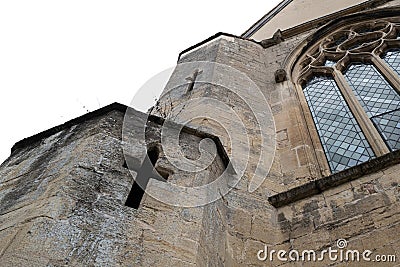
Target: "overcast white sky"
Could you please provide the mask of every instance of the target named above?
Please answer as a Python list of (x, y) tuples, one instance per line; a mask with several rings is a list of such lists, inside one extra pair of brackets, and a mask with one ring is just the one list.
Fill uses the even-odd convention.
[(129, 105), (135, 93), (145, 82), (158, 73), (173, 66), (176, 62), (179, 52), (199, 42), (220, 31), (240, 35), (266, 13), (280, 2), (280, 0), (258, 0), (236, 1), (229, 0), (176, 1), (90, 0), (12, 0), (0, 2), (0, 104), (1, 118), (0, 163), (9, 156), (12, 145), (18, 141), (113, 102)]

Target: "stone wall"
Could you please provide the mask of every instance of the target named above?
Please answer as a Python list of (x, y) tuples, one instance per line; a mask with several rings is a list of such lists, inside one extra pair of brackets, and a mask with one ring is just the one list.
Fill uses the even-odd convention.
[[(124, 165), (124, 156), (121, 135), (124, 113), (111, 107), (104, 108), (104, 114), (85, 120), (79, 124), (62, 126), (54, 133), (40, 138), (35, 142), (15, 150), (9, 159), (2, 164), (0, 170), (1, 184), (0, 197), (0, 260), (2, 266), (155, 266), (184, 266), (195, 265), (201, 248), (209, 251), (207, 241), (212, 233), (204, 232), (205, 224), (216, 224), (210, 213), (208, 221), (203, 219), (204, 207), (194, 208), (180, 208), (166, 205), (147, 195), (143, 197), (138, 210), (124, 205), (135, 178), (142, 170), (128, 170)], [(140, 138), (141, 125), (148, 116), (134, 111), (129, 113), (132, 117), (130, 121), (139, 127), (129, 129), (133, 132), (125, 141), (129, 140), (135, 151), (127, 149), (128, 155), (140, 155), (147, 147)], [(161, 153), (155, 167), (162, 165), (170, 171), (169, 181), (175, 183), (184, 183), (188, 180), (194, 180), (194, 174), (175, 169)], [(196, 155), (198, 144), (202, 138), (184, 132), (181, 136), (182, 150), (187, 154)], [(146, 143), (150, 144), (159, 143), (160, 125), (153, 121), (147, 126)], [(214, 179), (225, 167), (221, 159), (217, 157), (209, 168), (210, 179)], [(163, 182), (151, 178), (147, 190), (157, 190)], [(142, 158), (137, 157), (136, 161), (141, 162)]]
[[(223, 34), (181, 55), (178, 64), (157, 104), (153, 109), (153, 113), (189, 127), (179, 135), (179, 145), (167, 156), (166, 143), (161, 140), (164, 119), (150, 116), (150, 122), (146, 124), (147, 116), (137, 112), (127, 113), (128, 131), (123, 131), (125, 107), (113, 106), (79, 120), (51, 130), (35, 138), (30, 138), (17, 144), (10, 158), (0, 166), (0, 256), (2, 265), (65, 266), (107, 265), (112, 266), (310, 266), (377, 266), (375, 262), (366, 263), (329, 261), (311, 262), (260, 261), (256, 254), (266, 247), (276, 250), (314, 250), (319, 253), (330, 247), (335, 248), (338, 238), (348, 241), (348, 249), (371, 250), (373, 254), (395, 255), (400, 260), (399, 160), (399, 153), (393, 153), (332, 176), (318, 164), (317, 156), (324, 152), (314, 149), (295, 85), (291, 79), (291, 65), (316, 29), (312, 29), (265, 48), (257, 42)], [(226, 154), (232, 160), (234, 152), (244, 155), (249, 152), (241, 163), (244, 170), (243, 177), (237, 184), (232, 184), (232, 190), (209, 204), (192, 208), (171, 206), (151, 197), (158, 192), (166, 193), (171, 201), (179, 199), (176, 191), (169, 191), (166, 183), (159, 177), (167, 177), (169, 183), (179, 186), (193, 187), (206, 184), (218, 178), (228, 167)], [(155, 146), (158, 150), (154, 166), (160, 175), (154, 173), (151, 166), (146, 192), (137, 209), (124, 205), (136, 178), (142, 177), (146, 150)], [(197, 160), (203, 155), (210, 158), (215, 150), (215, 144), (220, 148), (208, 168), (196, 172), (176, 167), (186, 159)], [(259, 123), (256, 119), (261, 117), (266, 121), (276, 141), (260, 164), (261, 150), (263, 146)], [(265, 180), (254, 192), (250, 190), (254, 172), (260, 166), (268, 170)], [(275, 71), (284, 69), (288, 74), (282, 81), (276, 82)], [(206, 137), (217, 136), (221, 141), (213, 144), (200, 141)], [(188, 194), (187, 199), (196, 202), (199, 196)], [(393, 266), (393, 262), (378, 266)], [(208, 66), (204, 61), (216, 63)]]
[[(190, 126), (219, 136), (229, 154), (232, 131), (228, 132), (224, 126), (234, 126), (238, 124), (237, 118), (241, 119), (247, 129), (243, 136), (248, 137), (251, 143), (251, 153), (243, 180), (227, 195), (216, 210), (226, 212), (226, 228), (218, 228), (226, 238), (224, 265), (230, 266), (279, 266), (304, 266), (300, 263), (286, 263), (281, 261), (263, 262), (257, 259), (257, 252), (266, 245), (272, 249), (298, 250), (313, 249), (320, 252), (330, 246), (335, 247), (337, 239), (346, 239), (349, 244), (349, 249), (370, 250), (375, 254), (380, 253), (399, 257), (398, 236), (395, 231), (399, 226), (398, 185), (399, 181), (398, 174), (397, 155), (391, 165), (374, 166), (372, 173), (354, 177), (351, 172), (360, 172), (354, 169), (347, 173), (348, 178), (325, 189), (317, 189), (311, 195), (308, 191), (300, 200), (294, 199), (276, 207), (271, 205), (271, 198), (295, 189), (301, 194), (302, 187), (307, 188), (317, 181), (323, 182), (332, 176), (317, 162), (317, 155), (323, 156), (323, 151), (315, 150), (304, 116), (297, 91), (289, 73), (285, 81), (276, 83), (274, 73), (280, 69), (290, 70), (288, 65), (299, 52), (296, 48), (312, 40), (309, 36), (317, 30), (313, 29), (294, 36), (267, 48), (263, 48), (259, 43), (228, 35), (223, 35), (182, 54), (175, 71), (153, 112), (180, 122), (187, 121)], [(247, 75), (259, 88), (271, 108), (275, 124), (276, 138), (276, 148), (271, 169), (263, 184), (254, 192), (249, 192), (248, 187), (252, 174), (258, 163), (260, 147), (258, 132), (254, 131), (257, 127), (252, 111), (252, 107), (266, 105), (263, 101), (248, 103), (216, 82), (220, 74), (218, 68), (202, 69), (202, 65), (193, 64), (193, 69), (188, 69), (187, 62), (210, 61), (229, 66)], [(187, 120), (192, 116), (199, 116), (210, 98), (224, 103), (236, 113), (238, 117), (228, 117), (216, 106), (214, 120), (206, 119)], [(193, 91), (188, 94), (186, 78), (198, 68), (202, 70), (198, 84), (193, 85)], [(248, 88), (247, 82), (232, 75), (234, 86)], [(312, 266), (343, 265), (343, 262), (325, 262), (312, 263)], [(183, 104), (197, 98), (205, 101), (198, 107)], [(375, 266), (374, 263), (364, 263), (364, 266)], [(360, 266), (358, 261), (349, 265)], [(392, 262), (381, 266), (394, 266)], [(209, 264), (220, 262), (213, 260)], [(206, 118), (208, 113), (204, 112)]]

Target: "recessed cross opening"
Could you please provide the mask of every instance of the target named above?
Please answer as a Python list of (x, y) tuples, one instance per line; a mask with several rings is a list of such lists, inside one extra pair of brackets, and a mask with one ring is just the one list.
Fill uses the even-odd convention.
[(186, 93), (188, 93), (192, 91), (194, 87), (196, 80), (198, 76), (198, 75), (202, 73), (202, 70), (200, 70), (196, 69), (194, 72), (192, 77), (187, 77), (186, 80), (190, 81), (189, 85), (188, 86)]
[[(154, 178), (158, 180), (163, 181), (167, 180), (169, 176), (169, 171), (157, 170), (156, 171), (155, 167), (160, 155), (160, 149), (156, 146), (152, 146), (148, 148), (146, 157), (141, 165), (138, 169), (131, 168), (137, 172), (136, 178), (133, 184), (129, 194), (124, 205), (132, 208), (137, 209), (139, 208), (145, 192), (148, 183), (150, 178)], [(128, 168), (130, 167), (125, 160), (123, 166), (123, 167)]]

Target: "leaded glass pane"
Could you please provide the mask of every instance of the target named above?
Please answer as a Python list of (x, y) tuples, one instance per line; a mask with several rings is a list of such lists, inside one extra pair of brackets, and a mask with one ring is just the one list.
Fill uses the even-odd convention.
[(309, 106), (317, 129), (325, 152), (332, 172), (334, 173), (359, 164), (373, 158), (374, 154), (364, 135), (351, 112), (332, 78), (324, 77), (316, 77), (304, 87), (304, 93)]
[(377, 115), (400, 108), (400, 97), (386, 80), (382, 76), (373, 65), (359, 64), (361, 65), (351, 65), (345, 74), (345, 76), (353, 91), (370, 118)]
[(336, 62), (330, 60), (326, 60), (324, 65), (330, 67), (334, 66), (336, 63)]
[(395, 143), (398, 141), (397, 135), (400, 130), (398, 122), (399, 122), (399, 118), (394, 111), (400, 109), (400, 97), (399, 95), (373, 65), (359, 64), (351, 65), (345, 74), (345, 76), (353, 91), (360, 103), (363, 107), (367, 114), (373, 121), (387, 143), (392, 150), (398, 149), (399, 145)]
[(399, 75), (400, 75), (400, 49), (395, 49), (397, 50), (390, 50), (387, 52), (385, 54), (383, 58), (386, 63)]
[(392, 150), (395, 150), (400, 149), (400, 110), (396, 110), (391, 112), (380, 115), (373, 118), (372, 119), (374, 123), (379, 130), (389, 146)]

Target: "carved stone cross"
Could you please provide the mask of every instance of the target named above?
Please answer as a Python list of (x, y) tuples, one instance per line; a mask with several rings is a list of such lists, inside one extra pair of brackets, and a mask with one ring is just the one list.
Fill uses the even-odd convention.
[(191, 92), (193, 90), (194, 86), (194, 85), (199, 74), (200, 74), (204, 71), (198, 69), (197, 68), (194, 72), (192, 77), (187, 77), (186, 80), (190, 81), (189, 85), (188, 86), (186, 93)]

